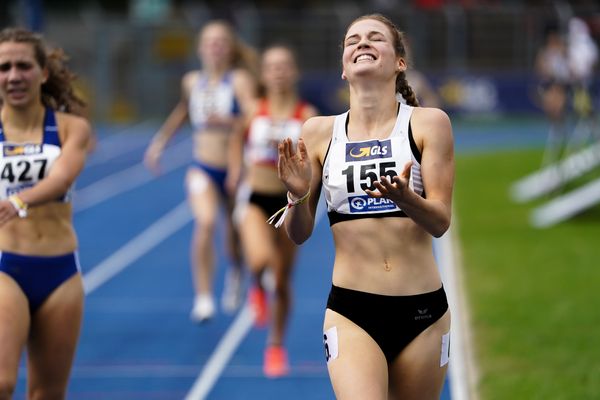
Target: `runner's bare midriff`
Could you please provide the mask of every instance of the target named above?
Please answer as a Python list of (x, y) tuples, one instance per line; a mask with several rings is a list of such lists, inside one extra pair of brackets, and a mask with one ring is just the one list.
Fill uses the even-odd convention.
[(7, 223), (0, 232), (0, 251), (12, 252), (19, 254), (46, 256), (62, 255), (75, 251), (78, 245), (76, 236), (72, 226), (72, 212), (70, 203), (60, 203), (56, 202), (29, 208), (27, 218), (14, 218)]

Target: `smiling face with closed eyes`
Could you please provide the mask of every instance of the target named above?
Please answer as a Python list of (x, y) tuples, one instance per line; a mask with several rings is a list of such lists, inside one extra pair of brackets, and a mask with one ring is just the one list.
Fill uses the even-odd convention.
[(349, 27), (344, 40), (342, 60), (343, 68), (343, 77), (351, 81), (356, 77), (367, 76), (371, 77), (378, 76), (384, 79), (390, 79), (394, 80), (398, 72), (404, 70), (406, 66), (404, 59), (396, 53), (395, 48), (394, 37), (390, 31), (389, 27), (382, 22), (374, 19), (363, 19), (356, 22)]

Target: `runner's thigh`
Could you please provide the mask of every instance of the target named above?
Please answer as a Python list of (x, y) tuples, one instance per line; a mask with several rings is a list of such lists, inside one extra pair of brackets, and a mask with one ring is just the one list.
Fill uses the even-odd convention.
[(388, 389), (388, 380), (387, 363), (383, 353), (375, 341), (361, 328), (345, 317), (327, 308), (325, 315), (324, 328), (325, 353), (329, 358), (327, 365), (330, 377), (337, 399), (341, 400), (350, 399), (387, 399)]

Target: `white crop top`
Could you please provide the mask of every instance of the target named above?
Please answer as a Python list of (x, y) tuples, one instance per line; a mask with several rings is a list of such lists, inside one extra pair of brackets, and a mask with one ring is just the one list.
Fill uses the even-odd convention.
[(365, 193), (365, 189), (374, 190), (373, 181), (378, 181), (380, 176), (392, 177), (400, 174), (406, 162), (413, 161), (409, 187), (421, 196), (425, 197), (421, 176), (420, 155), (410, 130), (410, 118), (414, 107), (399, 103), (399, 111), (395, 125), (388, 138), (359, 141), (349, 141), (347, 135), (348, 112), (335, 117), (331, 142), (324, 161), (322, 180), (330, 224), (350, 219), (397, 216), (402, 217), (407, 216), (393, 201), (383, 198), (372, 198)]
[(200, 130), (207, 127), (209, 117), (213, 116), (224, 119), (239, 115), (240, 112), (239, 105), (236, 99), (233, 84), (233, 74), (230, 72), (223, 76), (220, 82), (213, 84), (209, 83), (207, 77), (201, 74), (192, 88), (189, 100), (189, 114), (191, 122), (195, 130)]
[[(5, 136), (4, 131), (0, 120), (0, 198), (4, 199), (36, 184), (47, 176), (54, 163), (61, 153), (61, 146), (54, 111), (47, 107), (44, 119), (43, 138), (41, 143), (27, 142), (23, 143), (7, 142)], [(56, 200), (66, 202), (70, 201), (72, 187), (64, 197)]]

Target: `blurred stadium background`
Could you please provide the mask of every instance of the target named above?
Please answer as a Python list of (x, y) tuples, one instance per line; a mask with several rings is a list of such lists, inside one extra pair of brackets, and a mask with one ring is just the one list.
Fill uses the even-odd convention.
[(568, 13), (583, 16), (590, 25), (594, 36), (600, 35), (600, 19), (597, 2), (581, 0), (572, 2), (476, 0), (405, 0), (340, 1), (292, 0), (283, 1), (101, 0), (2, 0), (0, 7), (0, 25), (17, 24), (30, 26), (44, 32), (51, 43), (64, 48), (71, 57), (71, 66), (79, 75), (81, 89), (92, 103), (93, 118), (105, 121), (121, 121), (163, 117), (179, 97), (179, 81), (183, 72), (198, 67), (195, 52), (196, 33), (207, 19), (217, 17), (231, 19), (248, 44), (259, 48), (274, 40), (285, 39), (297, 48), (304, 73), (302, 91), (325, 113), (340, 111), (346, 106), (335, 90), (339, 85), (340, 41), (347, 23), (362, 13), (378, 11), (390, 16), (407, 34), (412, 44), (413, 64), (429, 78), (441, 96), (446, 109), (451, 112), (480, 113), (529, 113), (537, 111), (532, 94), (532, 67), (535, 54), (543, 39), (544, 24), (550, 19), (565, 18)]
[[(473, 355), (476, 361), (472, 398), (491, 399), (600, 399), (600, 296), (596, 295), (600, 282), (598, 242), (600, 235), (600, 209), (597, 205), (561, 224), (540, 231), (529, 224), (531, 209), (556, 195), (552, 193), (531, 204), (514, 204), (509, 197), (510, 186), (517, 180), (539, 168), (549, 125), (537, 104), (535, 93), (537, 82), (533, 72), (534, 56), (542, 43), (544, 26), (550, 20), (565, 22), (570, 15), (585, 19), (597, 44), (600, 38), (600, 6), (597, 1), (483, 0), (260, 1), (110, 0), (1, 0), (0, 5), (0, 26), (23, 25), (42, 31), (50, 43), (63, 48), (71, 57), (70, 65), (80, 78), (79, 88), (91, 104), (90, 115), (95, 125), (110, 126), (153, 120), (156, 128), (178, 99), (181, 74), (198, 66), (195, 51), (197, 31), (211, 18), (225, 18), (232, 21), (248, 44), (260, 48), (274, 40), (284, 39), (296, 47), (303, 72), (301, 92), (325, 114), (341, 112), (346, 106), (340, 71), (340, 41), (347, 23), (360, 14), (379, 11), (391, 17), (410, 39), (413, 65), (428, 77), (453, 121), (457, 147), (456, 216), (454, 225), (468, 303)], [(568, 184), (561, 192), (580, 186), (600, 175), (597, 167), (591, 174)], [(598, 79), (597, 67), (591, 91), (594, 107), (598, 108)]]

